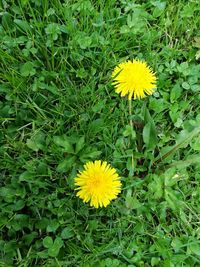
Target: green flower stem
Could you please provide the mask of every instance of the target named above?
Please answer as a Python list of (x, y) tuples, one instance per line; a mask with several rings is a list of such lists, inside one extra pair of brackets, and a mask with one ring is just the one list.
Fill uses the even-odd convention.
[(132, 99), (130, 100), (128, 100), (129, 106), (129, 111), (130, 121), (130, 125), (133, 129), (132, 113)]

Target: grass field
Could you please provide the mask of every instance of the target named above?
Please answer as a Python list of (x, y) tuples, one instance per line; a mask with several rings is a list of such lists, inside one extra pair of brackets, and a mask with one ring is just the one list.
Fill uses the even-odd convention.
[[(0, 266), (7, 267), (13, 266), (24, 267), (36, 266), (61, 267), (69, 266), (92, 267), (146, 267), (150, 266), (165, 267), (183, 267), (200, 266), (200, 80), (200, 4), (198, 0), (151, 0), (147, 1), (81, 0), (42, 0), (0, 1), (0, 129)], [(106, 161), (114, 167), (121, 178), (122, 190), (117, 199), (111, 202), (108, 207), (95, 209), (76, 196), (74, 179), (86, 162), (96, 160)], [(130, 113), (127, 97), (122, 97), (115, 92), (111, 77), (113, 69), (122, 61), (137, 59), (147, 62), (157, 76), (157, 87), (154, 94), (143, 99), (133, 99)]]

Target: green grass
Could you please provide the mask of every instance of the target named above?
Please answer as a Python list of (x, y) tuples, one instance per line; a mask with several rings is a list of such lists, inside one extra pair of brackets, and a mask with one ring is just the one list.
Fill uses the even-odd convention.
[[(96, 1), (88, 0), (70, 1), (25, 0), (21, 1), (1, 1), (0, 6), (0, 82), (0, 156), (1, 160), (0, 199), (0, 266), (17, 266), (21, 267), (40, 266), (120, 267), (147, 266), (169, 267), (200, 266), (200, 202), (200, 129), (200, 96), (198, 55), (199, 17), (200, 5), (198, 0), (188, 1)], [(105, 160), (112, 164), (122, 178), (123, 188), (119, 197), (106, 208), (95, 209), (84, 203), (75, 196), (73, 180), (78, 170), (82, 169), (85, 162), (97, 159)], [(146, 61), (154, 70), (158, 79), (158, 86), (154, 95), (141, 100), (133, 101), (132, 106), (134, 129), (129, 128), (128, 100), (116, 94), (112, 85), (111, 74), (114, 67), (122, 60), (138, 58)]]

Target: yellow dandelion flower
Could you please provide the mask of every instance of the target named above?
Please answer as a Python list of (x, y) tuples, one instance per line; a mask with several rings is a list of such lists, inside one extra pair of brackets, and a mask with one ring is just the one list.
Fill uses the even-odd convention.
[(115, 169), (110, 166), (107, 162), (101, 162), (99, 159), (93, 162), (89, 162), (84, 165), (84, 170), (78, 174), (75, 180), (75, 185), (78, 186), (78, 191), (76, 195), (80, 198), (85, 202), (90, 202), (90, 206), (94, 206), (96, 208), (104, 206), (105, 208), (109, 204), (111, 200), (115, 199), (121, 191), (121, 184), (120, 179)]
[(156, 77), (152, 70), (147, 65), (147, 63), (136, 59), (132, 61), (129, 61), (131, 60), (118, 64), (120, 65), (116, 66), (112, 74), (112, 78), (114, 79), (113, 85), (115, 86), (115, 90), (117, 93), (121, 93), (122, 97), (128, 94), (128, 99), (131, 100), (133, 95), (135, 99), (139, 98), (143, 98), (147, 95), (152, 95), (156, 86)]

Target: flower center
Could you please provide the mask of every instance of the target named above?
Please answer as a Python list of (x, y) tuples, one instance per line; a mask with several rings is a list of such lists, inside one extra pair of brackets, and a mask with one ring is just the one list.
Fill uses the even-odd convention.
[(100, 186), (100, 179), (98, 178), (96, 178), (91, 181), (91, 186), (97, 187)]

